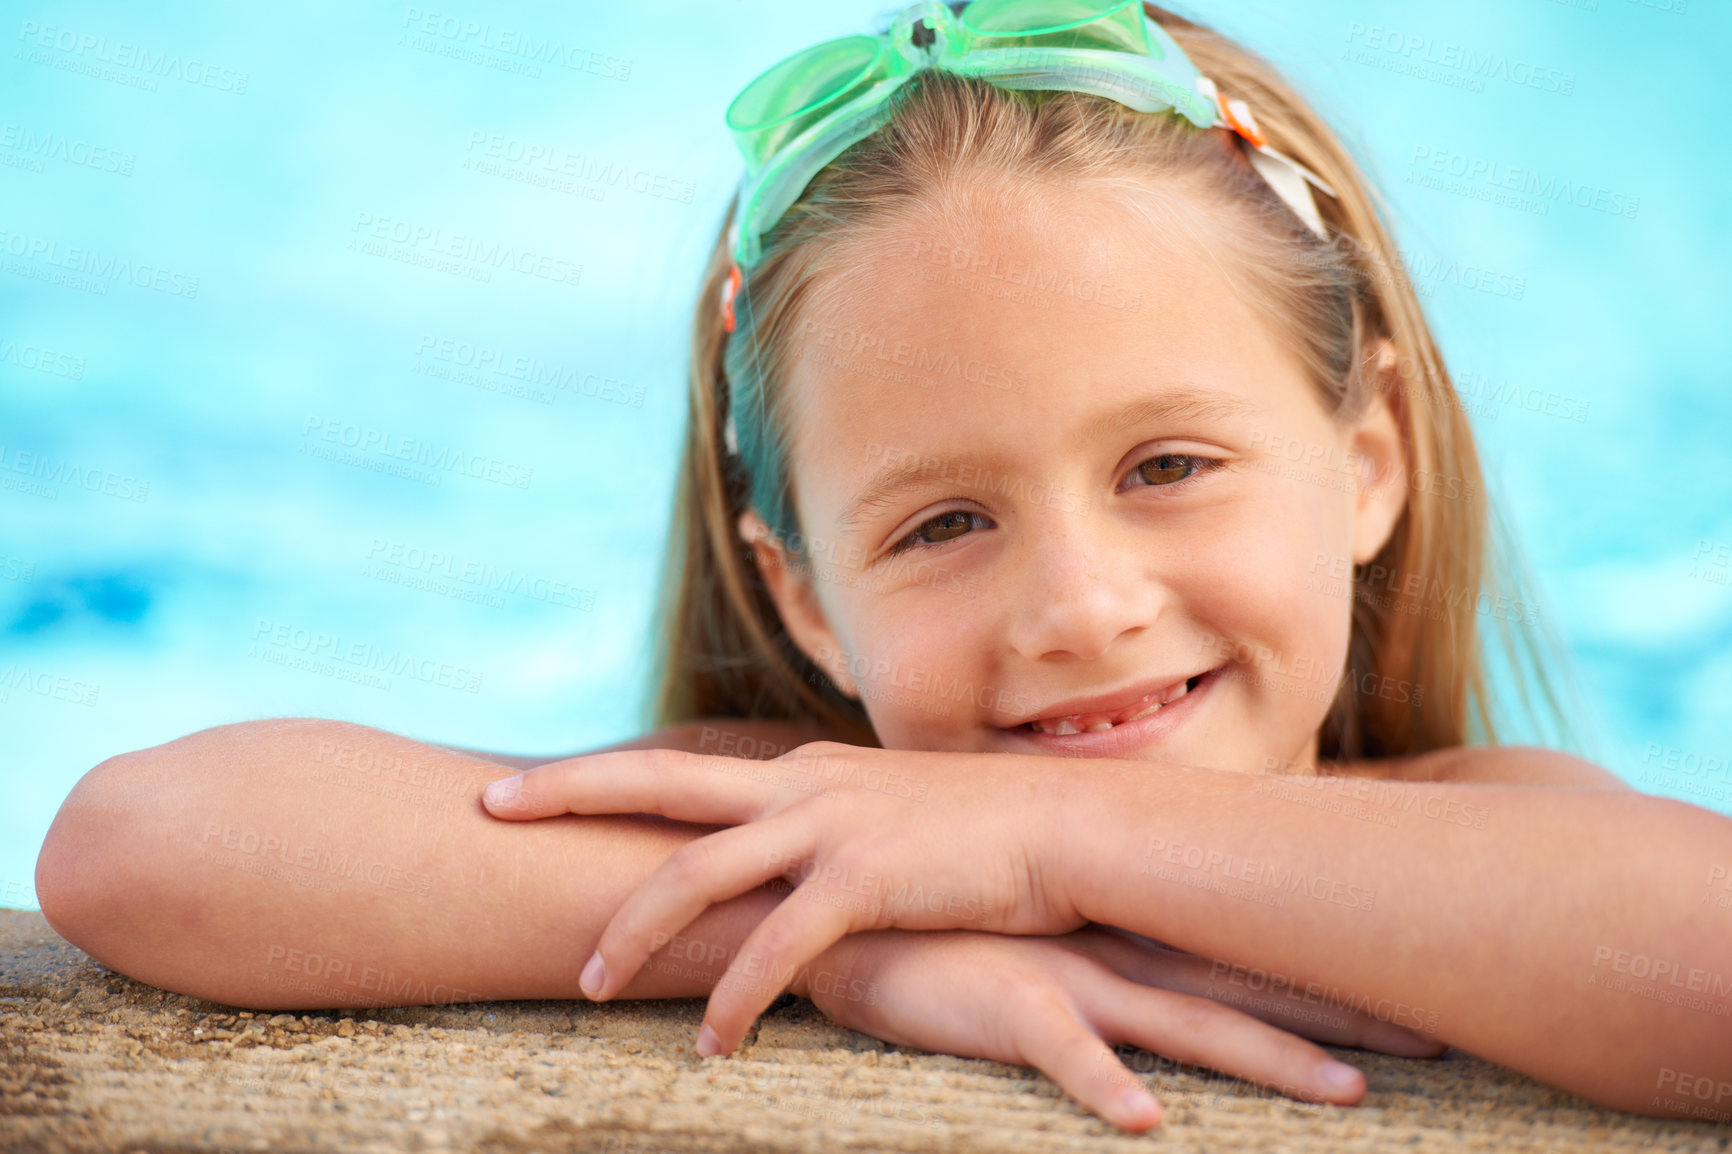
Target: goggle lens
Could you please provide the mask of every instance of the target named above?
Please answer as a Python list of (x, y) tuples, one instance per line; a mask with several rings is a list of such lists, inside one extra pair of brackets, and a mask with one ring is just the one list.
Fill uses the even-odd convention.
[(727, 123), (755, 166), (767, 160), (783, 142), (797, 135), (835, 105), (866, 89), (885, 75), (888, 49), (881, 38), (861, 35), (833, 40), (803, 51), (772, 67), (744, 89), (727, 110)]
[(1064, 48), (1121, 51), (1146, 54), (1151, 51), (1140, 0), (975, 0), (961, 12), (961, 23), (971, 36), (981, 39), (981, 48)]

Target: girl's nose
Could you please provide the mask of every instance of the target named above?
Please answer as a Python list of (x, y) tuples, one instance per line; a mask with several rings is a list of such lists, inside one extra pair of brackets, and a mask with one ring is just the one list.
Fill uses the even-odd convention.
[(1050, 515), (1031, 520), (1019, 545), (1015, 576), (1005, 582), (1010, 623), (1005, 635), (1018, 655), (1032, 661), (1062, 659), (1095, 660), (1107, 654), (1114, 645), (1152, 627), (1168, 596), (1147, 551), (1103, 517), (1051, 509)]

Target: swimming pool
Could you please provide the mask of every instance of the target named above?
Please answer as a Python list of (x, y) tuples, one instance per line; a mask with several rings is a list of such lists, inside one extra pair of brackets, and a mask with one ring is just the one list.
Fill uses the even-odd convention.
[[(33, 862), (57, 806), (79, 776), (103, 758), (225, 722), (268, 716), (337, 716), (439, 742), (542, 754), (580, 749), (640, 732), (651, 613), (683, 409), (685, 330), (698, 272), (738, 171), (719, 113), (742, 80), (791, 48), (867, 25), (877, 5), (738, 2), (682, 9), (675, 34), (644, 10), (513, 4), (453, 16), (406, 5), (282, 15), (188, 4), (156, 17), (82, 0), (14, 17), (0, 71), (0, 483), (0, 905), (33, 907)], [(1491, 481), (1539, 579), (1542, 612), (1574, 650), (1599, 759), (1637, 786), (1732, 813), (1732, 308), (1723, 272), (1732, 247), (1719, 200), (1732, 172), (1704, 110), (1727, 107), (1728, 86), (1710, 50), (1732, 32), (1724, 6), (1680, 0), (1478, 0), (1423, 12), (1393, 3), (1254, 3), (1184, 8), (1261, 49), (1305, 87), (1382, 183), (1412, 273), (1481, 436)]]

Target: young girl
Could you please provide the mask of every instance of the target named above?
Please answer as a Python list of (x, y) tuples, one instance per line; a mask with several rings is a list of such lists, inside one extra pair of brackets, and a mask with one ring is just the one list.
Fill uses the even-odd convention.
[[(1424, 1057), (1453, 1044), (1618, 1109), (1703, 1117), (1732, 1086), (1728, 930), (1697, 907), (1732, 862), (1732, 822), (1694, 806), (1632, 793), (1604, 769), (1546, 750), (1500, 746), (1482, 638), (1500, 637), (1522, 671), (1520, 592), (1489, 560), (1488, 512), (1468, 424), (1362, 177), (1331, 133), (1265, 63), (1200, 26), (1136, 3), (979, 0), (972, 6), (915, 5), (881, 39), (855, 38), (772, 69), (729, 110), (751, 175), (699, 298), (689, 427), (673, 542), (659, 733), (622, 749), (540, 765), (485, 792), (491, 822), (465, 805), (443, 815), (358, 788), (333, 807), (305, 783), (397, 772), (471, 799), (513, 759), (440, 750), (357, 726), (305, 720), (223, 727), (103, 763), (68, 798), (44, 848), (36, 885), (55, 928), (103, 962), (157, 985), (253, 1006), (369, 1004), (369, 990), (284, 975), (285, 944), (435, 979), (466, 997), (711, 996), (698, 1052), (727, 1054), (784, 990), (809, 997), (836, 1021), (895, 1043), (1039, 1066), (1087, 1107), (1133, 1131), (1156, 1125), (1161, 1108), (1108, 1047), (1125, 1042), (1321, 1101), (1355, 1103), (1365, 1083), (1306, 1038)], [(362, 846), (426, 880), (424, 897), (282, 888), (211, 853), (251, 832), (284, 846)]]

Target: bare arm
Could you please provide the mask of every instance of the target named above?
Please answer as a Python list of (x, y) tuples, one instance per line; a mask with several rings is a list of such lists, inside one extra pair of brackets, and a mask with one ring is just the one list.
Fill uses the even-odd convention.
[[(708, 829), (643, 816), (567, 817), (531, 826), (506, 825), (486, 815), (477, 798), (487, 782), (507, 775), (501, 764), (350, 723), (294, 718), (211, 728), (167, 744), (110, 759), (88, 773), (67, 797), (45, 840), (35, 879), (45, 915), (58, 932), (102, 963), (152, 985), (225, 1003), (262, 1008), (407, 1004), (499, 998), (580, 998), (577, 976), (612, 912), (671, 852)], [(704, 947), (682, 950), (677, 962), (647, 968), (628, 997), (687, 996), (707, 992), (744, 936), (780, 897), (760, 889), (712, 910), (683, 937)], [(686, 725), (639, 741), (683, 748), (750, 737), (765, 753), (805, 738), (802, 731), (762, 722)]]
[[(1732, 820), (1691, 805), (1628, 791), (1592, 767), (1546, 751), (1486, 750), (1411, 768), (1413, 781), (1265, 777), (1181, 769), (1150, 776), (1142, 766), (1116, 766), (1067, 836), (1064, 869), (1075, 868), (1091, 919), (1157, 935), (1181, 950), (1258, 966), (1327, 1002), (1397, 1008), (1399, 1023), (1426, 1017), (1429, 1034), (1607, 1105), (1649, 1114), (1694, 1116), (1702, 1087), (1727, 1088), (1721, 1111), (1732, 1103), (1732, 912), (1714, 901), (1732, 870)], [(1501, 779), (1574, 782), (1560, 787), (1485, 783)]]
[(459, 753), (522, 771), (587, 753), (656, 748), (665, 748), (759, 759), (774, 758), (804, 743), (828, 739), (840, 740), (849, 735), (828, 734), (813, 724), (747, 719), (728, 719), (724, 721), (697, 721), (686, 723), (624, 742), (577, 753), (545, 756), (504, 754), (459, 747), (443, 747)]

